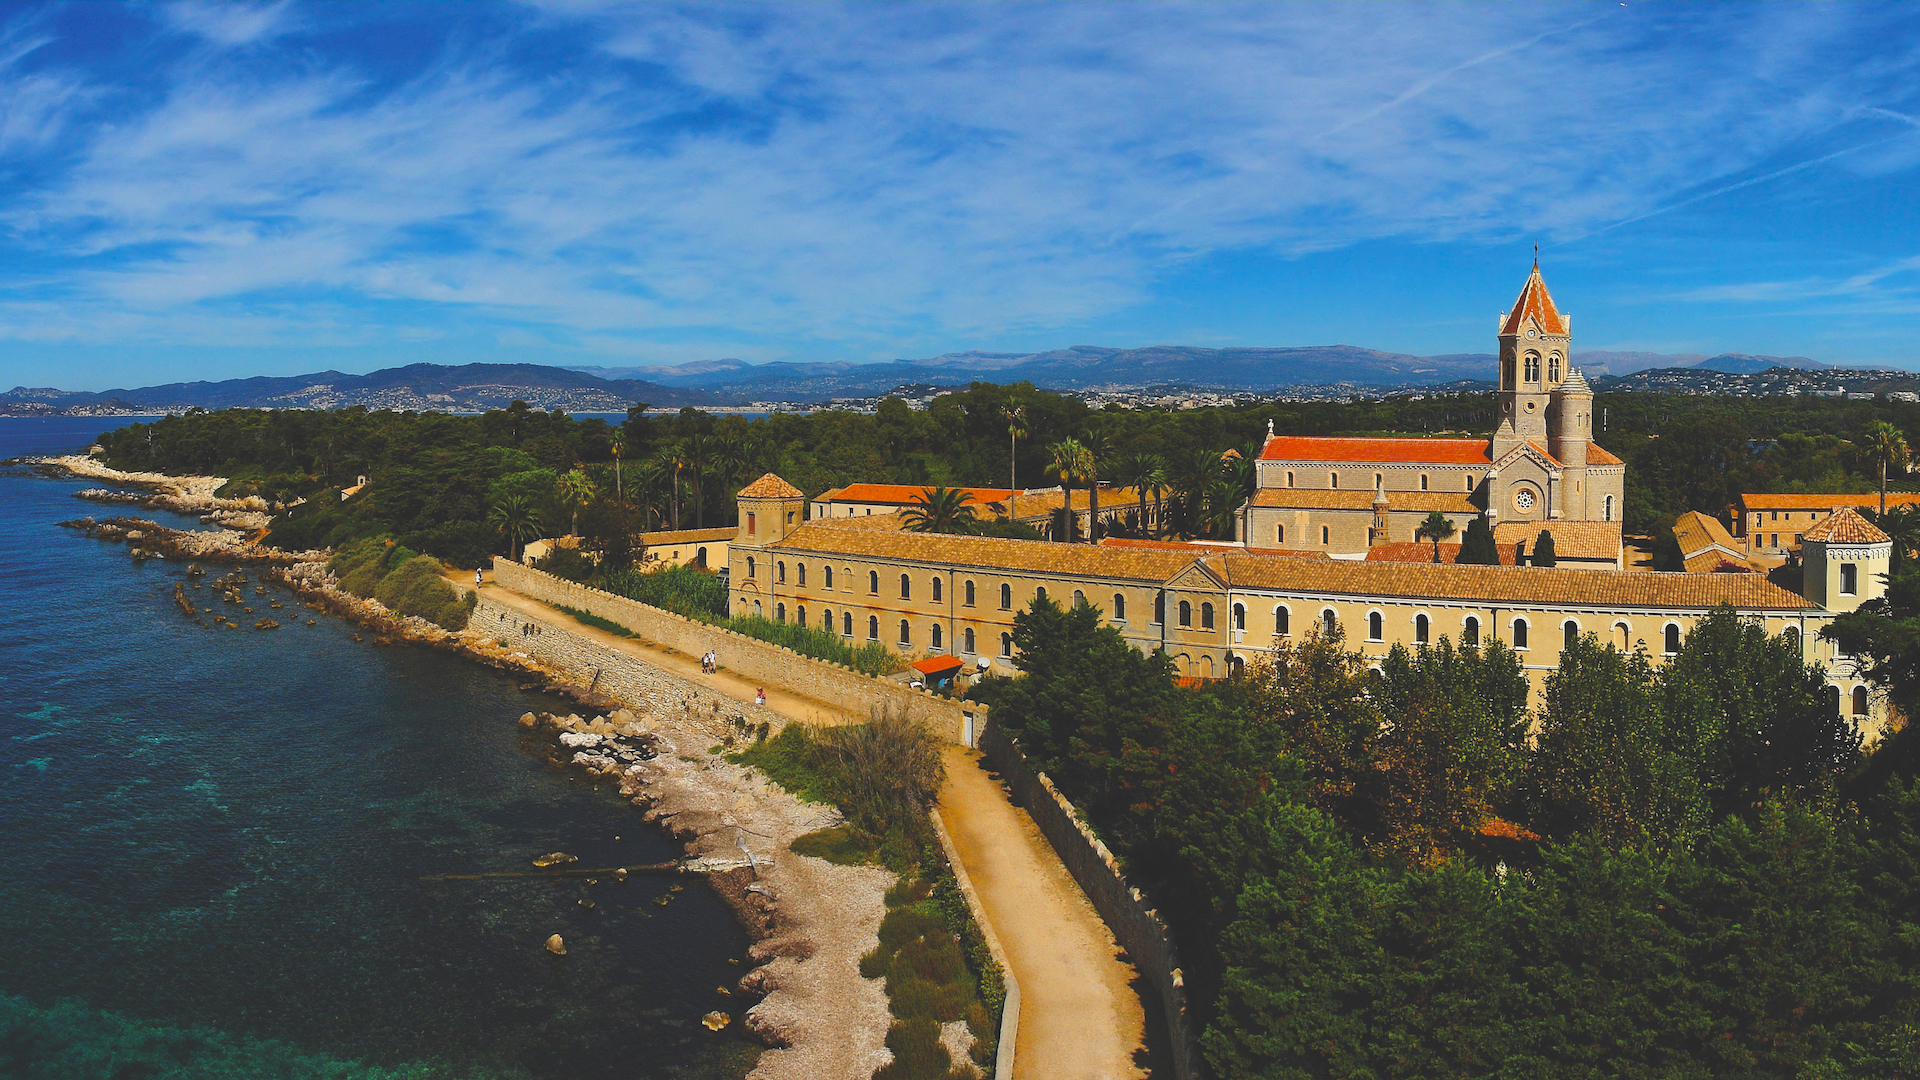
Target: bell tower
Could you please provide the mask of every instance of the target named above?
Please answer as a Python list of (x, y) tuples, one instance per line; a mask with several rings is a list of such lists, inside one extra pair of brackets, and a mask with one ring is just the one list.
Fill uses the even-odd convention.
[(1570, 318), (1557, 310), (1547, 290), (1536, 262), (1513, 308), (1499, 320), (1499, 416), (1491, 454), (1495, 462), (1516, 445), (1530, 441), (1545, 447), (1549, 436), (1548, 413), (1553, 393), (1569, 375), (1570, 341)]

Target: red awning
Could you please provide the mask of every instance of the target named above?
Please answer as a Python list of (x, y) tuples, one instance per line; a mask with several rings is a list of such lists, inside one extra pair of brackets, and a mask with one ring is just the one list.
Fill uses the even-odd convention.
[(948, 655), (928, 658), (913, 662), (909, 667), (929, 677), (936, 678), (943, 677), (965, 667), (964, 662), (955, 657)]

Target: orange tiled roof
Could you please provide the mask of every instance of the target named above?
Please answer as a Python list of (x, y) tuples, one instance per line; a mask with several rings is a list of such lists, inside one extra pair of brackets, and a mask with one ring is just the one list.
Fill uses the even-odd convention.
[(1272, 461), (1445, 464), (1486, 464), (1490, 459), (1490, 439), (1429, 438), (1276, 436), (1267, 441), (1260, 459)]
[[(819, 502), (841, 502), (910, 505), (926, 496), (936, 485), (909, 485), (866, 483), (857, 483), (822, 493), (812, 501)], [(966, 505), (983, 507), (988, 504), (1003, 502), (1015, 492), (1011, 489), (966, 487), (951, 488), (971, 496), (973, 501)]]
[(1587, 448), (1587, 465), (1620, 465), (1624, 464), (1622, 459), (1593, 442), (1589, 442)]
[[(1017, 520), (1045, 519), (1063, 506), (1063, 496), (1059, 490), (1029, 489), (1015, 495), (1010, 515)], [(1103, 485), (1100, 490), (1101, 510), (1103, 518), (1110, 512), (1123, 512), (1128, 509), (1138, 509), (1139, 497), (1136, 489), (1129, 487), (1109, 487)], [(1072, 507), (1077, 512), (1090, 511), (1091, 497), (1088, 489), (1077, 487), (1072, 490)], [(1148, 498), (1148, 505), (1152, 506), (1153, 500)]]
[[(1191, 553), (1196, 557), (1221, 551), (1220, 543), (1204, 543), (1184, 541), (1167, 541), (1109, 537), (1099, 540), (1099, 546), (1142, 550), (1183, 551)], [(1330, 557), (1325, 551), (1276, 548), (1253, 548), (1246, 551), (1250, 554), (1271, 557), (1323, 559)]]
[(738, 498), (804, 498), (803, 492), (770, 471), (738, 492)]
[[(1375, 500), (1374, 490), (1344, 489), (1261, 488), (1255, 492), (1251, 505), (1262, 508), (1323, 510), (1372, 510)], [(1438, 509), (1447, 513), (1477, 514), (1479, 509), (1465, 492), (1421, 491), (1389, 491), (1385, 493), (1390, 511), (1423, 513)]]
[(1804, 541), (1809, 542), (1851, 544), (1871, 544), (1888, 542), (1888, 535), (1869, 522), (1851, 507), (1843, 507), (1827, 518), (1804, 532)]
[(1091, 577), (1163, 582), (1197, 560), (1194, 552), (1131, 549), (951, 534), (919, 533), (847, 527), (837, 521), (805, 524), (769, 549), (906, 560), (955, 566), (1054, 574), (1063, 577)]
[(1514, 543), (1525, 542), (1530, 553), (1540, 532), (1544, 530), (1551, 533), (1554, 539), (1556, 558), (1618, 560), (1622, 550), (1622, 525), (1618, 522), (1545, 521), (1541, 522), (1498, 522), (1493, 528), (1496, 544), (1510, 557)]
[(1500, 331), (1501, 335), (1515, 334), (1521, 330), (1526, 319), (1530, 317), (1538, 321), (1543, 333), (1554, 335), (1568, 334), (1566, 324), (1553, 302), (1536, 263), (1515, 304)]
[[(1832, 511), (1844, 506), (1861, 507), (1878, 507), (1878, 493), (1856, 494), (1827, 493), (1823, 494), (1787, 494), (1743, 493), (1739, 499), (1746, 510), (1821, 510)], [(1888, 492), (1887, 503), (1888, 507), (1909, 505), (1920, 503), (1920, 493), (1904, 493)]]
[(1690, 556), (1715, 546), (1722, 547), (1730, 553), (1738, 553), (1739, 545), (1717, 519), (1698, 511), (1689, 511), (1682, 514), (1676, 519), (1673, 528), (1683, 555)]
[[(1374, 545), (1366, 549), (1366, 559), (1373, 562), (1432, 563), (1433, 546), (1431, 541), (1416, 542), (1397, 542)], [(1440, 562), (1444, 564), (1454, 564), (1462, 547), (1460, 543), (1443, 543), (1439, 545)], [(1499, 555), (1502, 565), (1514, 566), (1514, 547), (1510, 544), (1500, 546)]]
[(736, 527), (655, 532), (642, 533), (640, 538), (645, 545), (654, 546), (678, 543), (697, 543), (731, 539), (738, 533)]

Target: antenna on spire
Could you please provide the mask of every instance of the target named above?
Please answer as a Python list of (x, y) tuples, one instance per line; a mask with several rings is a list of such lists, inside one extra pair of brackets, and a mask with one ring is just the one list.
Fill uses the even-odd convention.
[(1537, 271), (1538, 265), (1539, 244), (1536, 241), (1533, 246), (1534, 248), (1534, 267)]

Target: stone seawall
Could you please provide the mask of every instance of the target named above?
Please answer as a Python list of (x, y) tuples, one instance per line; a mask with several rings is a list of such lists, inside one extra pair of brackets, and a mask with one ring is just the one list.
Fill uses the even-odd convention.
[(1170, 931), (1138, 891), (1129, 886), (1117, 860), (1079, 818), (1076, 811), (1045, 774), (1029, 767), (1019, 747), (996, 727), (988, 724), (979, 737), (979, 747), (1007, 782), (1018, 804), (1025, 809), (1138, 969), (1160, 998), (1171, 1048), (1172, 1073), (1176, 1080), (1201, 1080), (1203, 1075), (1197, 1038), (1188, 1021), (1183, 975)]
[(760, 683), (781, 686), (844, 711), (855, 721), (864, 720), (876, 706), (903, 709), (943, 739), (971, 746), (986, 723), (987, 706), (952, 700), (795, 653), (789, 649), (578, 584), (496, 556), (492, 573), (496, 584), (545, 603), (582, 610), (617, 623), (645, 639), (693, 658), (716, 651), (724, 668)]
[[(495, 603), (482, 595), (469, 622), (469, 630), (497, 635), (507, 649), (520, 652), (577, 682), (583, 690), (604, 694), (650, 711), (692, 722), (718, 743), (730, 733), (741, 734), (736, 724), (755, 726), (766, 723), (770, 733), (780, 731), (788, 719), (763, 707), (714, 693), (672, 673), (573, 633), (562, 623), (530, 620), (520, 612)], [(524, 635), (520, 629), (530, 621), (537, 623), (545, 632)]]

